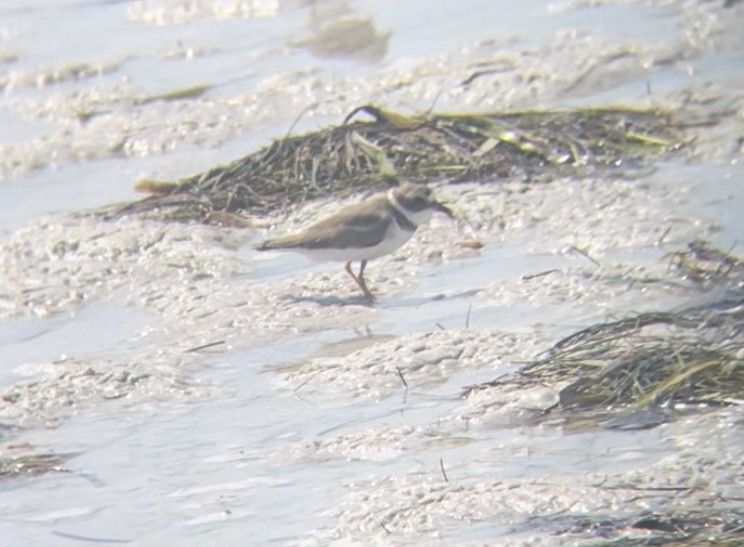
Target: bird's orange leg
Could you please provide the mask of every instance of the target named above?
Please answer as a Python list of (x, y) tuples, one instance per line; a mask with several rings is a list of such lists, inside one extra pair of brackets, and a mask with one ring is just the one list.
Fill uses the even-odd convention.
[(367, 263), (367, 260), (362, 260), (358, 276), (352, 271), (351, 266), (351, 261), (346, 262), (344, 267), (346, 271), (352, 278), (358, 286), (362, 291), (365, 297), (372, 301), (375, 299), (373, 294), (369, 290), (363, 277), (363, 273)]
[(359, 272), (357, 276), (358, 283), (364, 294), (369, 300), (374, 300), (375, 298), (371, 291), (367, 287), (366, 283), (363, 276), (363, 273), (367, 264), (367, 260), (362, 260), (361, 263)]

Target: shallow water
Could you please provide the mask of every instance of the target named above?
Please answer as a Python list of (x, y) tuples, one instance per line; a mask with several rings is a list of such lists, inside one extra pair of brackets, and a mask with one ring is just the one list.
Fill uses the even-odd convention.
[(694, 209), (695, 213), (702, 213), (706, 218), (716, 219), (719, 228), (711, 236), (711, 240), (719, 247), (739, 253), (744, 242), (744, 183), (744, 162), (728, 162), (723, 163), (692, 166), (681, 169), (671, 165), (668, 170), (662, 172), (665, 176), (674, 177), (684, 185), (690, 184), (696, 205)]
[(73, 313), (66, 313), (47, 318), (33, 318), (14, 321), (0, 322), (0, 385), (8, 384), (33, 375), (42, 364), (51, 363), (93, 356), (99, 357), (115, 355), (144, 345), (138, 335), (147, 316), (132, 309), (101, 303), (94, 303)]
[(439, 473), (439, 457), (445, 463), (451, 480), (533, 478), (577, 469), (618, 471), (667, 452), (657, 430), (619, 434), (606, 432), (565, 435), (558, 430), (526, 431), (517, 443), (512, 430), (463, 433), (469, 444), (423, 452), (401, 453), (394, 447), (380, 449), (371, 459), (344, 461), (320, 457), (288, 462), (280, 457), (266, 459), (265, 453), (296, 443), (304, 445), (332, 436), (375, 427), (424, 425), (454, 409), (461, 402), (452, 395), (452, 387), (487, 379), (486, 374), (457, 375), (437, 393), (412, 391), (380, 400), (357, 400), (350, 402), (277, 391), (265, 364), (306, 355), (319, 344), (316, 336), (282, 347), (257, 348), (228, 355), (200, 375), (214, 380), (228, 392), (220, 400), (190, 405), (165, 411), (132, 413), (121, 416), (83, 416), (56, 430), (32, 433), (28, 441), (82, 454), (71, 461), (71, 473), (3, 484), (0, 511), (11, 516), (4, 538), (9, 544), (47, 545), (62, 534), (91, 541), (133, 542), (139, 545), (154, 545), (166, 540), (198, 545), (205, 540), (230, 545), (244, 544), (249, 529), (251, 544), (281, 544), (301, 537), (310, 528), (328, 522), (325, 512), (343, 493), (342, 485), (367, 476), (412, 472)]
[[(326, 512), (341, 498), (344, 484), (362, 477), (421, 471), (438, 474), (440, 456), (452, 477), (525, 478), (571, 471), (619, 470), (663, 455), (668, 448), (656, 431), (582, 433), (569, 435), (555, 429), (528, 431), (498, 429), (471, 434), (468, 445), (400, 455), (394, 448), (360, 460), (266, 458), (267, 452), (336, 435), (386, 425), (413, 426), (432, 423), (462, 403), (456, 396), (461, 386), (489, 380), (502, 371), (491, 369), (458, 374), (434, 390), (406, 390), (381, 400), (326, 397), (279, 389), (272, 366), (302, 359), (325, 344), (358, 336), (351, 330), (315, 334), (285, 344), (248, 348), (219, 355), (198, 376), (224, 391), (218, 399), (166, 408), (150, 407), (113, 416), (104, 409), (79, 415), (54, 430), (29, 431), (24, 440), (55, 451), (80, 453), (68, 463), (70, 473), (0, 483), (0, 544), (32, 546), (105, 543), (204, 545), (208, 542), (230, 545), (289, 543), (330, 522)], [(544, 1), (514, 2), (475, 0), (432, 7), (430, 2), (368, 1), (350, 3), (356, 14), (371, 14), (378, 29), (392, 32), (386, 59), (378, 65), (318, 59), (303, 49), (283, 50), (287, 42), (307, 32), (307, 10), (288, 8), (267, 19), (208, 20), (163, 28), (126, 20), (127, 2), (5, 2), (0, 9), (0, 37), (22, 56), (8, 71), (78, 62), (121, 62), (119, 69), (100, 78), (111, 81), (128, 80), (143, 96), (201, 84), (212, 85), (211, 96), (228, 96), (250, 90), (261, 78), (278, 70), (314, 69), (325, 73), (374, 74), (377, 68), (439, 53), (484, 39), (516, 36), (520, 44), (553, 44), (557, 30), (597, 31), (609, 37), (664, 39), (676, 29), (667, 9), (627, 4), (550, 13)], [(562, 310), (519, 305), (472, 308), (473, 298), (490, 283), (570, 265), (576, 260), (560, 255), (530, 255), (522, 244), (486, 250), (481, 257), (425, 268), (409, 292), (378, 304), (379, 318), (369, 329), (376, 335), (399, 335), (438, 328), (488, 328), (522, 332), (540, 323), (559, 333), (568, 329)], [(245, 154), (272, 136), (282, 135), (298, 113), (289, 111), (284, 124), (260, 126), (216, 149), (180, 150), (163, 156), (119, 158), (53, 166), (0, 184), (0, 239), (42, 214), (83, 209), (133, 198), (132, 183), (139, 175), (167, 178), (180, 177)], [(34, 372), (33, 363), (80, 355), (101, 357), (141, 347), (140, 331), (147, 318), (134, 311), (96, 302), (74, 314), (44, 319), (7, 321), (0, 324), (0, 385)], [(718, 221), (722, 228), (711, 237), (726, 248), (743, 240), (741, 165), (663, 165), (653, 176), (688, 183), (699, 203), (694, 212)], [(561, 105), (644, 98), (647, 74), (634, 80), (563, 101)], [(311, 269), (331, 269), (280, 257), (261, 262), (246, 274), (246, 281), (286, 277)], [(45, 127), (0, 109), (0, 142), (24, 141), (43, 134)], [(711, 53), (698, 78), (719, 77), (741, 62), (740, 54)], [(663, 66), (652, 74), (655, 89), (675, 88), (691, 81), (678, 70)], [(191, 60), (165, 60), (152, 53), (179, 45), (214, 50)], [(502, 528), (480, 523), (457, 537), (461, 540), (492, 539)], [(55, 93), (53, 88), (29, 89), (17, 93), (44, 97)], [(636, 258), (655, 261), (662, 251), (650, 250), (647, 257), (637, 250)], [(511, 457), (504, 457), (503, 444), (513, 447)]]
[[(24, 540), (24, 545), (44, 545), (58, 532), (94, 538), (136, 540), (138, 544), (153, 545), (166, 538), (198, 544), (203, 537), (239, 545), (250, 525), (251, 544), (280, 543), (298, 536), (312, 526), (342, 490), (338, 482), (379, 470), (380, 466), (405, 469), (410, 463), (392, 458), (377, 462), (358, 461), (344, 466), (333, 460), (287, 463), (278, 458), (266, 460), (264, 452), (292, 443), (309, 443), (326, 435), (382, 424), (417, 423), (417, 414), (431, 412), (434, 404), (441, 409), (442, 398), (434, 403), (411, 392), (403, 404), (403, 397), (379, 401), (345, 401), (319, 400), (276, 391), (271, 375), (264, 371), (265, 364), (303, 356), (318, 346), (318, 336), (281, 347), (275, 346), (234, 353), (221, 359), (202, 375), (228, 391), (222, 399), (152, 414), (144, 412), (117, 418), (108, 416), (83, 417), (57, 430), (32, 434), (29, 440), (83, 453), (74, 460), (74, 472), (18, 484), (6, 483), (0, 506), (5, 514), (14, 514), (12, 535), (3, 539)], [(332, 339), (339, 334), (329, 333), (320, 338)]]

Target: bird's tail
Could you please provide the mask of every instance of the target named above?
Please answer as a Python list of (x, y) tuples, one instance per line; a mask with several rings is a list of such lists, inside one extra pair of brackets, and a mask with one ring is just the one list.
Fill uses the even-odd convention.
[(255, 247), (256, 250), (261, 251), (280, 249), (289, 249), (294, 248), (301, 244), (301, 240), (297, 234), (291, 234), (280, 237), (266, 240)]

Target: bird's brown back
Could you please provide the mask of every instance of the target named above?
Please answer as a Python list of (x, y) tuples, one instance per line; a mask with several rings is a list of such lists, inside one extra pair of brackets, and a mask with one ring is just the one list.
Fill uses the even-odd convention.
[(266, 241), (256, 248), (260, 250), (303, 248), (312, 249), (334, 247), (339, 248), (360, 247), (368, 247), (376, 245), (393, 220), (393, 216), (389, 209), (389, 203), (386, 195), (378, 195), (369, 198), (360, 203), (348, 206), (336, 213), (311, 225), (302, 231)]

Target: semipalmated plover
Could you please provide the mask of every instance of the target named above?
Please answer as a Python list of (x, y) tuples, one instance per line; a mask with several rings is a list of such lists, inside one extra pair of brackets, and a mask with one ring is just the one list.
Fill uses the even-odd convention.
[[(374, 299), (365, 282), (363, 275), (367, 262), (395, 251), (410, 239), (420, 224), (428, 220), (436, 210), (454, 218), (451, 210), (436, 200), (430, 188), (422, 185), (406, 184), (383, 193), (372, 196), (359, 203), (351, 205), (297, 233), (265, 241), (255, 248), (260, 251), (269, 250), (290, 250), (300, 252), (314, 260), (345, 262), (345, 269), (368, 299)], [(356, 275), (350, 266), (353, 261), (361, 261), (360, 271)]]

